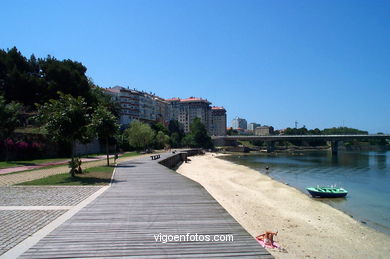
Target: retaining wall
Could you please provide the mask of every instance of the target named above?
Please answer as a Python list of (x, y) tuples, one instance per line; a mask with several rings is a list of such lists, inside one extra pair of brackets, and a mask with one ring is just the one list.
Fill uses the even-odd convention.
[(185, 162), (189, 156), (200, 155), (198, 154), (203, 154), (203, 151), (200, 149), (192, 149), (190, 150), (186, 150), (178, 152), (167, 158), (159, 162), (161, 164), (171, 169), (181, 162)]

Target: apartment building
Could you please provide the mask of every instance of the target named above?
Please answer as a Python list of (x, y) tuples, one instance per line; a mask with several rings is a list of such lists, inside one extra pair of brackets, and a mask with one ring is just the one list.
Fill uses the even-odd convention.
[(120, 103), (121, 107), (120, 120), (120, 124), (125, 125), (129, 124), (133, 120), (140, 120), (140, 92), (133, 90), (128, 89), (118, 86), (113, 87), (105, 89), (107, 94), (108, 94), (115, 100)]
[(189, 98), (183, 99), (177, 98), (167, 99), (171, 106), (172, 111), (171, 112), (171, 119), (175, 119), (179, 121), (183, 126), (184, 132), (188, 133), (190, 130), (190, 125), (194, 119), (198, 117), (201, 121), (206, 127), (210, 133), (210, 123), (211, 119), (210, 106), (211, 103), (205, 99), (193, 97)]
[(155, 104), (155, 102), (150, 94), (142, 93), (141, 91), (139, 99), (139, 108), (140, 116), (139, 116), (141, 121), (148, 121), (146, 122), (156, 121)]
[(247, 121), (245, 119), (237, 117), (235, 117), (232, 121), (232, 123), (231, 124), (233, 129), (242, 129), (246, 130), (247, 128)]
[(226, 135), (226, 126), (227, 124), (226, 111), (223, 107), (219, 107), (215, 106), (211, 108), (211, 127), (210, 131), (211, 135), (217, 136), (221, 136)]
[(249, 123), (248, 126), (248, 130), (253, 131), (253, 133), (256, 128), (262, 126), (260, 124), (256, 123)]
[(160, 122), (166, 125), (168, 125), (169, 121), (171, 118), (170, 113), (171, 115), (171, 108), (168, 102), (162, 98), (155, 96), (153, 98), (155, 103), (154, 108), (155, 109), (156, 121)]
[(117, 86), (105, 89), (108, 94), (112, 96), (113, 99), (119, 102), (122, 108), (120, 116), (120, 124), (124, 126), (128, 125), (133, 120), (138, 120), (146, 122), (160, 122), (168, 126), (169, 120), (176, 120), (182, 124), (183, 128), (186, 133), (190, 132), (190, 125), (194, 119), (198, 117), (211, 135), (226, 135), (226, 110), (222, 107), (210, 107), (211, 103), (205, 99), (194, 97), (183, 99), (178, 98), (164, 99), (153, 94), (122, 87), (120, 86)]

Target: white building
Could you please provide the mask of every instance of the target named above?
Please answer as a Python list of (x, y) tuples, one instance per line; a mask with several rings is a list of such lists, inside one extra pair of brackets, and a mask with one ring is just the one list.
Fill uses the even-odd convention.
[(232, 123), (231, 124), (233, 129), (242, 129), (246, 130), (247, 128), (247, 121), (245, 119), (237, 117), (235, 117), (232, 121)]
[(131, 121), (136, 119), (139, 120), (140, 118), (140, 111), (139, 107), (140, 101), (140, 92), (122, 87), (116, 86), (112, 88), (105, 89), (108, 94), (112, 96), (113, 99), (119, 102), (121, 106), (120, 121), (120, 125), (128, 125)]
[(255, 123), (249, 123), (248, 126), (248, 130), (254, 131), (256, 128), (256, 127), (260, 127), (262, 125)]

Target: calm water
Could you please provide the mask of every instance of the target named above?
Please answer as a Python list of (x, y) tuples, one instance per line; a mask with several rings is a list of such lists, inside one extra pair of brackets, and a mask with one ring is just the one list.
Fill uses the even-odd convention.
[(309, 186), (326, 185), (326, 186), (335, 185), (343, 187), (349, 191), (347, 198), (329, 199), (319, 199), (322, 201), (353, 216), (355, 219), (366, 222), (370, 226), (389, 235), (390, 235), (390, 152), (340, 152), (336, 157), (332, 157), (330, 152), (305, 152), (300, 155), (280, 155), (275, 156), (271, 155), (249, 155), (231, 156), (222, 158), (233, 162), (250, 167), (264, 173), (267, 166), (269, 166), (269, 175), (276, 180), (286, 183), (308, 194), (305, 188)]

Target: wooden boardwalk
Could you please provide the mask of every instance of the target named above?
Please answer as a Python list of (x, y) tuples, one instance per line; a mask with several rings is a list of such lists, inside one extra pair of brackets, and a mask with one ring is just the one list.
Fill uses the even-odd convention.
[[(204, 188), (197, 183), (157, 163), (170, 154), (163, 154), (160, 159), (153, 161), (148, 157), (123, 163), (118, 166), (112, 186), (95, 200), (24, 253), (20, 258), (69, 258), (108, 257), (163, 258), (204, 258), (234, 256), (256, 258), (274, 258), (256, 242), (207, 192)], [(234, 242), (170, 242), (166, 243), (156, 242), (154, 235), (160, 234), (169, 235), (184, 235), (188, 233), (192, 235), (213, 235), (233, 234)]]

